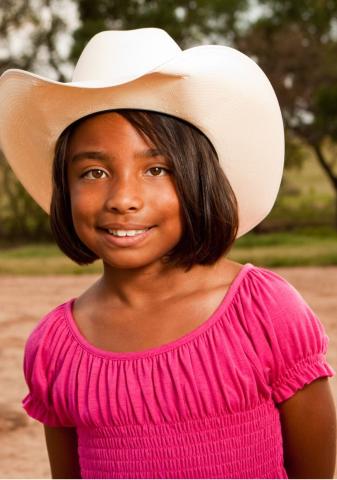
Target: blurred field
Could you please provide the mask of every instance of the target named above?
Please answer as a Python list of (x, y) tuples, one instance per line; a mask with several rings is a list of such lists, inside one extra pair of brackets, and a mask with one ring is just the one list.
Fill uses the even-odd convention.
[(229, 256), (235, 260), (241, 263), (251, 262), (261, 266), (275, 267), (276, 266), (311, 266), (337, 265), (337, 232), (331, 229), (318, 228), (316, 229), (304, 229), (296, 231), (262, 234), (257, 235), (249, 234), (238, 240), (236, 245)]
[[(304, 229), (299, 231), (258, 234), (248, 234), (238, 240), (228, 257), (241, 263), (251, 262), (257, 265), (270, 267), (279, 266), (312, 266), (337, 265), (337, 232), (332, 229)], [(48, 244), (35, 244), (26, 246), (18, 246), (10, 248), (4, 248), (0, 250), (0, 274), (47, 275), (101, 273), (102, 265), (99, 260), (89, 266), (79, 266), (65, 256), (56, 245)]]
[[(268, 216), (261, 224), (268, 229), (281, 229), (307, 227), (333, 227), (336, 223), (336, 201), (335, 192), (330, 182), (310, 149), (303, 148), (306, 158), (302, 167), (288, 169), (284, 171), (281, 188), (272, 212)], [(326, 152), (330, 161), (334, 158), (337, 154), (330, 145)]]

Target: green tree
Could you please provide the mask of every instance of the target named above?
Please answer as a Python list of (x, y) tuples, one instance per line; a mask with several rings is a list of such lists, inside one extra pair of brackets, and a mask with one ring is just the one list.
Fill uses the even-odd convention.
[(212, 43), (225, 36), (229, 40), (233, 39), (239, 27), (240, 15), (247, 10), (249, 0), (212, 0), (167, 0), (163, 1), (153, 0), (98, 0), (94, 1), (86, 0), (77, 0), (78, 8), (81, 24), (74, 34), (74, 44), (72, 52), (72, 59), (76, 60), (89, 38), (100, 31), (108, 29), (129, 29), (151, 27), (163, 28), (173, 37), (182, 48), (187, 48), (194, 44), (210, 39)]
[[(61, 37), (67, 29), (61, 7), (67, 2), (56, 0), (1, 0), (0, 19), (0, 73), (9, 68), (17, 68), (42, 73), (61, 81), (65, 81), (66, 77), (62, 69), (68, 63), (67, 55), (63, 55), (57, 47)], [(45, 213), (28, 194), (17, 180), (0, 151), (0, 240), (26, 239), (38, 239), (52, 238), (49, 223), (49, 218)]]
[(337, 34), (337, 0), (300, 0), (295, 2), (291, 0), (259, 0), (265, 9), (260, 17), (244, 32), (236, 36), (236, 46), (249, 55), (257, 58), (259, 64), (269, 77), (275, 89), (281, 105), (285, 125), (289, 135), (298, 138), (312, 149), (319, 163), (334, 189), (336, 197), (336, 229), (337, 227), (337, 169), (336, 161), (332, 148), (326, 149), (326, 145), (337, 144)]

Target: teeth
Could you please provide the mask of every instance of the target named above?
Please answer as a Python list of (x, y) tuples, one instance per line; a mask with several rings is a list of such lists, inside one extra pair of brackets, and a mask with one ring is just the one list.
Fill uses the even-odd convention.
[(144, 232), (148, 230), (148, 228), (141, 230), (114, 230), (108, 229), (109, 234), (110, 234), (121, 237), (129, 236), (133, 236)]

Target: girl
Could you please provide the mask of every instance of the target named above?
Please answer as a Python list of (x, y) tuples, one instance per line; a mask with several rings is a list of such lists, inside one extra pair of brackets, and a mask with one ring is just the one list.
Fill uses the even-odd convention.
[(4, 113), (0, 125), (2, 147), (17, 176), (40, 205), (51, 214), (51, 228), (62, 251), (80, 265), (102, 259), (103, 273), (99, 279), (79, 297), (67, 300), (40, 319), (25, 346), (24, 371), (29, 391), (22, 403), (28, 414), (43, 423), (53, 478), (332, 478), (335, 466), (336, 414), (327, 377), (335, 374), (325, 357), (329, 340), (321, 323), (294, 287), (276, 273), (249, 263), (242, 265), (226, 258), (235, 238), (252, 229), (270, 211), (280, 183), (283, 161), (282, 125), (277, 101), (266, 77), (254, 62), (230, 47), (198, 47), (182, 52), (164, 32), (154, 28), (125, 32), (103, 32), (92, 39), (77, 64), (73, 82), (64, 85), (21, 71), (8, 71), (1, 77), (0, 90)]

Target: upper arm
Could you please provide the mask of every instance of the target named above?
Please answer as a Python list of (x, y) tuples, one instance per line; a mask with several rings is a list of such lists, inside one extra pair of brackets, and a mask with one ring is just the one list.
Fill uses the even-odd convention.
[(76, 428), (68, 427), (51, 427), (44, 425), (45, 436), (51, 470), (52, 478), (81, 478), (78, 454), (78, 448)]
[(284, 464), (289, 478), (333, 478), (335, 468), (336, 450), (336, 415), (335, 406), (328, 379), (324, 377), (314, 381), (297, 392), (290, 398), (279, 405), (284, 449)]

